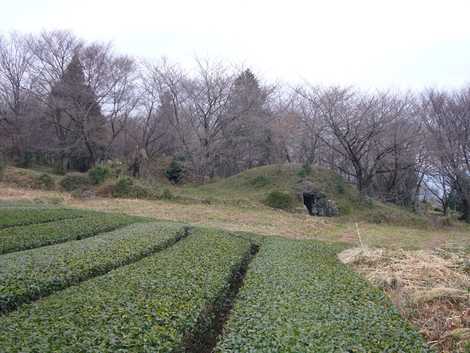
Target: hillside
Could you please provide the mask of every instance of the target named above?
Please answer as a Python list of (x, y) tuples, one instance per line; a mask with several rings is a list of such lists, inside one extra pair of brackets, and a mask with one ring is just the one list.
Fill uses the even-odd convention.
[(332, 171), (316, 166), (307, 171), (299, 164), (279, 164), (253, 168), (227, 178), (221, 178), (205, 184), (184, 183), (175, 187), (164, 176), (151, 180), (127, 178), (133, 186), (119, 192), (119, 196), (113, 193), (120, 178), (110, 177), (100, 186), (89, 182), (87, 174), (81, 173), (72, 173), (65, 176), (53, 174), (51, 170), (42, 168), (28, 169), (8, 167), (3, 178), (3, 182), (19, 187), (64, 192), (63, 181), (69, 175), (84, 181), (68, 190), (74, 197), (79, 198), (92, 196), (129, 198), (134, 199), (164, 200), (182, 204), (198, 204), (230, 206), (245, 210), (256, 209), (272, 209), (264, 202), (271, 192), (277, 191), (289, 194), (293, 201), (293, 206), (288, 211), (293, 214), (305, 214), (306, 211), (299, 193), (300, 185), (305, 182), (311, 183), (338, 206), (340, 217), (334, 217), (337, 222), (364, 222), (374, 224), (385, 224), (395, 226), (408, 226), (422, 228), (433, 228), (452, 223), (451, 219), (442, 217), (437, 214), (427, 215), (420, 215), (406, 208), (372, 199), (365, 202), (360, 200), (356, 187), (349, 183)]
[(296, 204), (295, 212), (305, 212), (302, 201), (297, 195), (299, 184), (305, 181), (311, 182), (330, 199), (335, 201), (339, 209), (342, 221), (364, 221), (372, 223), (383, 223), (397, 225), (427, 226), (430, 220), (416, 214), (407, 209), (390, 204), (385, 204), (376, 200), (371, 200), (366, 203), (360, 201), (358, 193), (355, 187), (333, 172), (324, 168), (314, 167), (307, 174), (300, 164), (290, 164), (288, 165), (272, 165), (254, 168), (248, 170), (234, 176), (200, 186), (191, 186), (175, 187), (171, 189), (175, 194), (186, 200), (196, 200), (207, 203), (221, 203), (245, 207), (265, 207), (263, 202), (269, 193), (273, 191), (282, 191), (292, 194)]

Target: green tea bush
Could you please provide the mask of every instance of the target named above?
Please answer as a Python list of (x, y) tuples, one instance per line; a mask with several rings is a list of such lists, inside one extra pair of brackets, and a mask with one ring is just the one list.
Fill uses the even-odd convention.
[(71, 191), (80, 189), (88, 187), (91, 185), (91, 182), (87, 175), (73, 174), (68, 174), (64, 176), (60, 182), (61, 187), (66, 191), (71, 192)]
[(92, 211), (57, 208), (51, 208), (43, 207), (45, 208), (15, 207), (2, 209), (0, 213), (0, 229), (14, 226), (18, 226), (32, 224), (43, 223), (86, 216), (92, 214)]
[(88, 176), (93, 184), (95, 185), (99, 185), (103, 183), (111, 174), (111, 170), (109, 167), (98, 165), (88, 171)]
[(12, 253), (0, 257), (0, 266), (2, 270), (0, 274), (0, 312), (10, 311), (23, 303), (31, 301), (87, 279), (107, 272), (115, 268), (140, 259), (156, 251), (171, 245), (184, 235), (184, 228), (181, 224), (151, 223), (145, 223), (132, 225), (110, 232), (101, 234), (85, 240), (65, 243), (28, 251), (20, 254)]
[(277, 191), (272, 191), (274, 192), (270, 192), (264, 201), (264, 204), (270, 207), (278, 209), (288, 210), (292, 208), (293, 208), (295, 202), (294, 199), (289, 193)]
[[(60, 291), (30, 305), (26, 305), (0, 318), (0, 335), (0, 344), (3, 350), (11, 352), (143, 352), (164, 353), (185, 351), (184, 347), (194, 331), (205, 332), (214, 320), (214, 314), (209, 310), (220, 298), (220, 294), (228, 290), (230, 280), (243, 259), (250, 250), (250, 242), (241, 238), (209, 230), (200, 231), (195, 230), (192, 235), (163, 251), (127, 266), (121, 267), (106, 274)], [(100, 251), (94, 257), (100, 257)], [(106, 249), (106, 244), (99, 248)]]
[(239, 292), (229, 319), (224, 328), (224, 336), (220, 338), (215, 352), (222, 353), (275, 352), (289, 353), (352, 352), (390, 352), (427, 353), (431, 352), (418, 332), (402, 319), (396, 309), (381, 290), (372, 287), (356, 273), (337, 261), (336, 250), (322, 243), (314, 241), (296, 241), (271, 238), (265, 239), (258, 254), (250, 265), (242, 287)]
[(128, 224), (139, 221), (139, 218), (125, 215), (101, 213), (96, 213), (83, 217), (60, 220), (52, 222), (13, 227), (13, 228), (0, 229), (0, 254), (34, 248), (47, 245), (73, 240), (81, 239), (93, 236), (102, 232), (110, 231)]

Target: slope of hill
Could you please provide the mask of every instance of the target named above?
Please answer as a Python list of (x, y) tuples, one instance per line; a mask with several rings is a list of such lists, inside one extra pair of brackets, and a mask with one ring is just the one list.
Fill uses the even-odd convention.
[(331, 171), (323, 168), (315, 167), (307, 174), (300, 164), (290, 164), (288, 165), (272, 165), (253, 168), (231, 177), (199, 186), (187, 186), (171, 189), (176, 194), (187, 200), (191, 199), (209, 203), (224, 203), (244, 207), (265, 207), (263, 202), (269, 193), (273, 191), (280, 191), (290, 193), (295, 198), (297, 212), (304, 212), (302, 201), (296, 194), (299, 184), (305, 181), (311, 182), (317, 189), (326, 194), (328, 198), (334, 200), (339, 208), (341, 217), (349, 221), (366, 221), (372, 223), (386, 223), (398, 225), (427, 226), (428, 220), (424, 217), (420, 216), (407, 209), (390, 204), (386, 204), (376, 200), (370, 200), (366, 202), (361, 202), (355, 186), (346, 182), (343, 178)]

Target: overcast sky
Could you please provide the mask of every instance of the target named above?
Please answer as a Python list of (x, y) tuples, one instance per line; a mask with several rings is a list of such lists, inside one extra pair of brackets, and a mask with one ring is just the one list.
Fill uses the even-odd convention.
[(470, 0), (285, 0), (184, 0), (82, 0), (78, 1), (56, 0), (1, 0), (0, 31), (38, 32), (43, 29), (67, 29), (88, 40), (112, 41), (117, 51), (140, 57), (157, 58), (165, 56), (189, 69), (195, 56), (224, 60), (231, 64), (241, 64), (251, 68), (265, 79), (295, 82), (306, 80), (316, 84), (353, 84), (367, 89), (382, 88), (418, 89), (431, 86), (444, 87), (459, 87), (470, 82)]

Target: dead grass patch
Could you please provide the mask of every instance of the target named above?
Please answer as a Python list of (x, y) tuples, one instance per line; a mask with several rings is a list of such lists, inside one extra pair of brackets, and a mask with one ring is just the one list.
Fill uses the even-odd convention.
[(13, 201), (29, 201), (46, 202), (51, 201), (51, 203), (64, 202), (71, 200), (70, 194), (61, 192), (40, 190), (36, 189), (11, 187), (11, 185), (4, 183), (0, 183), (0, 200)]
[(467, 352), (470, 347), (470, 277), (465, 268), (469, 256), (465, 252), (449, 251), (441, 249), (412, 251), (376, 249), (372, 249), (365, 247), (360, 247), (343, 251), (338, 256), (341, 261), (350, 265), (372, 283), (385, 291), (403, 315), (419, 329), (431, 345), (440, 352), (447, 353)]
[(294, 213), (271, 209), (262, 205), (250, 208), (227, 204), (182, 203), (171, 200), (113, 199), (102, 197), (88, 199), (72, 198), (69, 193), (28, 189), (14, 187), (10, 184), (0, 183), (0, 199), (17, 200), (28, 200), (54, 198), (60, 198), (68, 206), (114, 212), (121, 212), (135, 215), (186, 222), (201, 225), (220, 228), (232, 231), (245, 231), (257, 233), (263, 235), (277, 235), (291, 238), (306, 239), (317, 239), (332, 242), (339, 242), (348, 243), (354, 246), (360, 245), (357, 233), (359, 228), (363, 243), (371, 247), (417, 249), (432, 249), (437, 246), (444, 247), (467, 246), (470, 250), (470, 226), (461, 225), (442, 229), (424, 229), (381, 224), (359, 223), (358, 225), (347, 218), (337, 217), (330, 218), (318, 217), (312, 217), (304, 213)]

